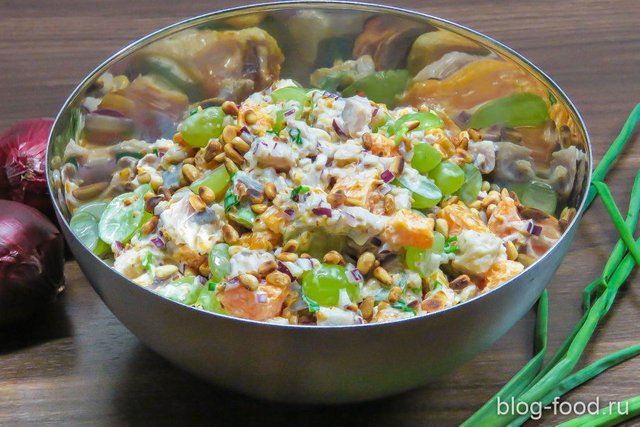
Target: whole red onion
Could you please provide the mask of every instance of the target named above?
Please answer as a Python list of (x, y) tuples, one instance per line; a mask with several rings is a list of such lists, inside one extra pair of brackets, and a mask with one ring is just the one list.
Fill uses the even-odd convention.
[(64, 240), (58, 229), (40, 212), (28, 206), (8, 200), (0, 200), (0, 326), (25, 319), (49, 302), (64, 288)]
[(46, 164), (45, 160), (47, 141), (54, 119), (46, 118), (30, 119), (19, 122), (0, 136), (0, 198), (12, 200), (26, 204), (39, 210), (55, 221), (52, 206), (47, 187), (45, 172)]

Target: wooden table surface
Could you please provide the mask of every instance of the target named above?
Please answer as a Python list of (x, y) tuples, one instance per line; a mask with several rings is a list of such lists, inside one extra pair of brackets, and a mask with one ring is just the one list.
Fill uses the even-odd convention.
[[(234, 425), (332, 425), (336, 424), (392, 426), (455, 425), (467, 418), (531, 357), (533, 315), (529, 312), (498, 344), (445, 379), (406, 394), (376, 402), (338, 407), (299, 407), (260, 402), (208, 385), (177, 369), (141, 344), (103, 305), (73, 261), (66, 265), (67, 290), (57, 303), (30, 323), (0, 334), (0, 425), (39, 425), (46, 423), (70, 425), (147, 425), (209, 424)], [(416, 9), (465, 24), (512, 46), (550, 74), (577, 104), (591, 132), (595, 159), (599, 159), (640, 97), (640, 10), (636, 1), (480, 1), (405, 0), (388, 3)], [(0, 130), (22, 118), (54, 115), (76, 83), (109, 54), (144, 34), (185, 17), (244, 3), (240, 1), (110, 0), (0, 0)], [(555, 348), (580, 316), (580, 292), (584, 285), (598, 275), (617, 237), (601, 204), (597, 201), (583, 219), (573, 247), (550, 286), (550, 347)], [(597, 331), (582, 363), (640, 341), (640, 291), (636, 275), (632, 275), (606, 321)], [(568, 401), (618, 400), (640, 394), (640, 358), (625, 363), (568, 395)], [(640, 141), (636, 141), (608, 177), (617, 201), (626, 205), (631, 183), (640, 163)], [(569, 417), (548, 415), (535, 425), (548, 425)]]

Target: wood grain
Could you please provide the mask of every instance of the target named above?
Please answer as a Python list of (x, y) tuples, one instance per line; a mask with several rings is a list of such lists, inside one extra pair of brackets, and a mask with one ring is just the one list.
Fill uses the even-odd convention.
[[(366, 425), (389, 426), (457, 425), (489, 398), (531, 355), (533, 314), (526, 315), (497, 345), (445, 379), (416, 391), (381, 401), (338, 407), (292, 407), (257, 401), (210, 386), (177, 369), (141, 345), (106, 309), (74, 263), (67, 263), (67, 290), (61, 299), (39, 317), (17, 329), (0, 332), (0, 425), (174, 425), (178, 424), (263, 425)], [(601, 157), (633, 106), (640, 101), (640, 34), (637, 30), (640, 14), (637, 2), (630, 0), (612, 2), (590, 1), (432, 1), (405, 0), (385, 2), (448, 18), (486, 33), (518, 50), (551, 75), (577, 104), (590, 130), (596, 160)], [(195, 0), (187, 2), (164, 0), (125, 1), (71, 0), (1, 0), (0, 13), (0, 129), (26, 117), (53, 116), (78, 81), (107, 55), (146, 33), (180, 19), (243, 2), (229, 0), (214, 2)], [(555, 348), (580, 316), (580, 291), (586, 283), (597, 276), (617, 237), (600, 202), (596, 202), (582, 221), (578, 237), (551, 285), (551, 347)], [(595, 334), (594, 344), (589, 347), (581, 364), (640, 341), (640, 291), (635, 273), (624, 288), (612, 313)], [(618, 400), (640, 394), (640, 359), (633, 360), (611, 370), (568, 396), (568, 401)], [(609, 177), (616, 200), (625, 205), (640, 161), (640, 146), (628, 149)], [(568, 417), (548, 415), (534, 425), (551, 425)]]

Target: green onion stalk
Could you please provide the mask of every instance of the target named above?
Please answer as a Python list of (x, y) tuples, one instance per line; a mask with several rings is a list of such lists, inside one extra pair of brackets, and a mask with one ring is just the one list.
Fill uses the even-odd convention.
[[(543, 368), (543, 362), (547, 347), (547, 318), (548, 296), (545, 290), (538, 304), (538, 319), (536, 327), (536, 354), (506, 385), (465, 422), (461, 426), (520, 426), (530, 417), (531, 413), (520, 416), (516, 414), (498, 415), (497, 406), (498, 399), (505, 400), (513, 398), (519, 402), (526, 402), (530, 408), (532, 402), (540, 402), (544, 405), (616, 365), (640, 353), (640, 345), (632, 346), (598, 360), (584, 369), (571, 374), (583, 353), (599, 322), (610, 310), (618, 291), (640, 259), (640, 239), (634, 241), (633, 234), (637, 224), (640, 208), (640, 173), (636, 176), (631, 193), (627, 216), (624, 221), (607, 186), (603, 181), (616, 159), (628, 141), (640, 117), (640, 103), (633, 110), (619, 134), (605, 154), (592, 176), (593, 184), (589, 189), (586, 202), (587, 208), (599, 194), (621, 237), (616, 244), (599, 278), (587, 285), (583, 291), (584, 314), (564, 342)], [(612, 425), (640, 414), (640, 396), (629, 400), (631, 414), (635, 409), (634, 416), (603, 411), (597, 415), (578, 418), (562, 425), (602, 425), (590, 423), (599, 422)]]

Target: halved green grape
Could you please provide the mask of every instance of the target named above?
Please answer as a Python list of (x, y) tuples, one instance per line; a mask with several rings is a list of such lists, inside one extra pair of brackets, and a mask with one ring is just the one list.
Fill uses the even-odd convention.
[(321, 264), (318, 268), (305, 272), (302, 276), (302, 287), (305, 295), (322, 306), (338, 306), (339, 300), (340, 290), (345, 289), (352, 302), (358, 301), (359, 297), (359, 285), (349, 280), (347, 271), (345, 267), (339, 265)]
[(361, 92), (374, 102), (386, 104), (389, 108), (393, 108), (397, 102), (397, 97), (403, 93), (407, 84), (409, 76), (407, 70), (388, 70), (377, 72), (364, 77), (356, 81), (341, 92), (344, 97), (348, 97), (353, 96)]
[(431, 208), (437, 205), (442, 198), (442, 193), (441, 191), (432, 180), (422, 175), (418, 175), (417, 179), (410, 181), (404, 174), (394, 181), (394, 184), (402, 186), (412, 192), (413, 203), (412, 204), (412, 208), (419, 209)]
[(107, 202), (97, 201), (93, 201), (95, 202), (90, 202), (79, 207), (77, 209), (74, 214), (76, 215), (82, 212), (87, 213), (93, 216), (98, 221), (102, 215), (108, 204)]
[(246, 206), (242, 206), (235, 209), (231, 209), (227, 214), (230, 219), (243, 226), (250, 229), (252, 228), (256, 218), (256, 214), (252, 211), (250, 207)]
[(78, 212), (70, 219), (70, 228), (82, 243), (89, 249), (97, 255), (101, 255), (104, 254), (105, 245), (101, 244), (98, 228), (98, 222), (94, 216), (87, 212)]
[(511, 185), (511, 188), (517, 195), (523, 205), (529, 207), (541, 210), (551, 215), (554, 215), (557, 207), (557, 193), (549, 184), (539, 181), (532, 181), (528, 183)]
[(462, 169), (464, 173), (464, 182), (461, 188), (456, 193), (465, 204), (469, 204), (476, 200), (481, 189), (482, 185), (482, 174), (476, 166), (470, 163), (463, 165)]
[(430, 264), (431, 257), (434, 253), (439, 254), (444, 251), (445, 239), (443, 235), (438, 232), (434, 232), (433, 244), (431, 249), (423, 249), (410, 246), (406, 248), (405, 261), (408, 268), (418, 273), (423, 277), (427, 277), (435, 271)]
[(141, 197), (144, 197), (145, 194), (152, 191), (150, 184), (142, 184), (134, 190), (134, 193)]
[(145, 213), (144, 208), (144, 198), (132, 192), (122, 194), (112, 199), (104, 211), (98, 225), (100, 238), (106, 243), (111, 245), (116, 241), (123, 243), (127, 243), (148, 217)]
[(199, 195), (199, 188), (203, 186), (207, 187), (213, 191), (216, 196), (216, 199), (220, 199), (227, 189), (231, 181), (231, 178), (225, 166), (224, 165), (220, 165), (197, 180), (193, 182), (190, 186), (191, 191)]
[(193, 276), (186, 276), (170, 282), (163, 286), (156, 289), (157, 293), (169, 299), (185, 304), (190, 305), (194, 304), (197, 300), (200, 292), (203, 288), (200, 284), (199, 279)]
[(231, 273), (229, 246), (224, 243), (220, 243), (213, 246), (209, 254), (209, 266), (211, 274), (210, 279), (215, 283), (219, 283), (223, 281), (223, 279)]
[[(299, 252), (308, 252), (312, 257), (320, 259), (330, 250), (335, 250), (341, 253), (345, 246), (347, 237), (344, 235), (332, 234), (322, 230), (315, 230), (310, 232), (310, 238), (305, 240), (309, 243), (300, 245)], [(297, 238), (293, 235), (284, 237), (288, 238)]]
[(271, 93), (271, 98), (274, 103), (278, 103), (290, 101), (294, 101), (299, 103), (304, 106), (305, 102), (306, 102), (308, 90), (304, 88), (300, 87), (292, 87), (286, 87), (276, 90)]
[(229, 314), (222, 306), (219, 300), (215, 291), (216, 290), (211, 290), (212, 286), (208, 286), (213, 282), (208, 282), (201, 291), (196, 301), (195, 300), (194, 306), (198, 307), (204, 310), (221, 314)]
[(549, 114), (546, 102), (540, 96), (530, 93), (519, 93), (502, 98), (490, 101), (484, 104), (477, 109), (470, 119), (468, 127), (477, 129), (486, 128), (494, 125), (499, 124), (511, 127), (528, 126), (536, 126), (542, 124), (549, 118)]
[(196, 147), (205, 147), (211, 138), (216, 138), (221, 135), (223, 128), (223, 122), (225, 115), (220, 107), (209, 107), (188, 117), (179, 125), (178, 130), (180, 131), (185, 142), (190, 145)]
[(453, 163), (448, 161), (444, 161), (440, 163), (429, 173), (429, 177), (434, 180), (435, 183), (445, 196), (446, 195), (453, 194), (462, 187), (465, 178), (463, 170), (460, 167)]
[(413, 146), (413, 156), (411, 162), (411, 166), (423, 174), (426, 174), (437, 166), (442, 160), (442, 156), (439, 151), (428, 143), (424, 143)]

